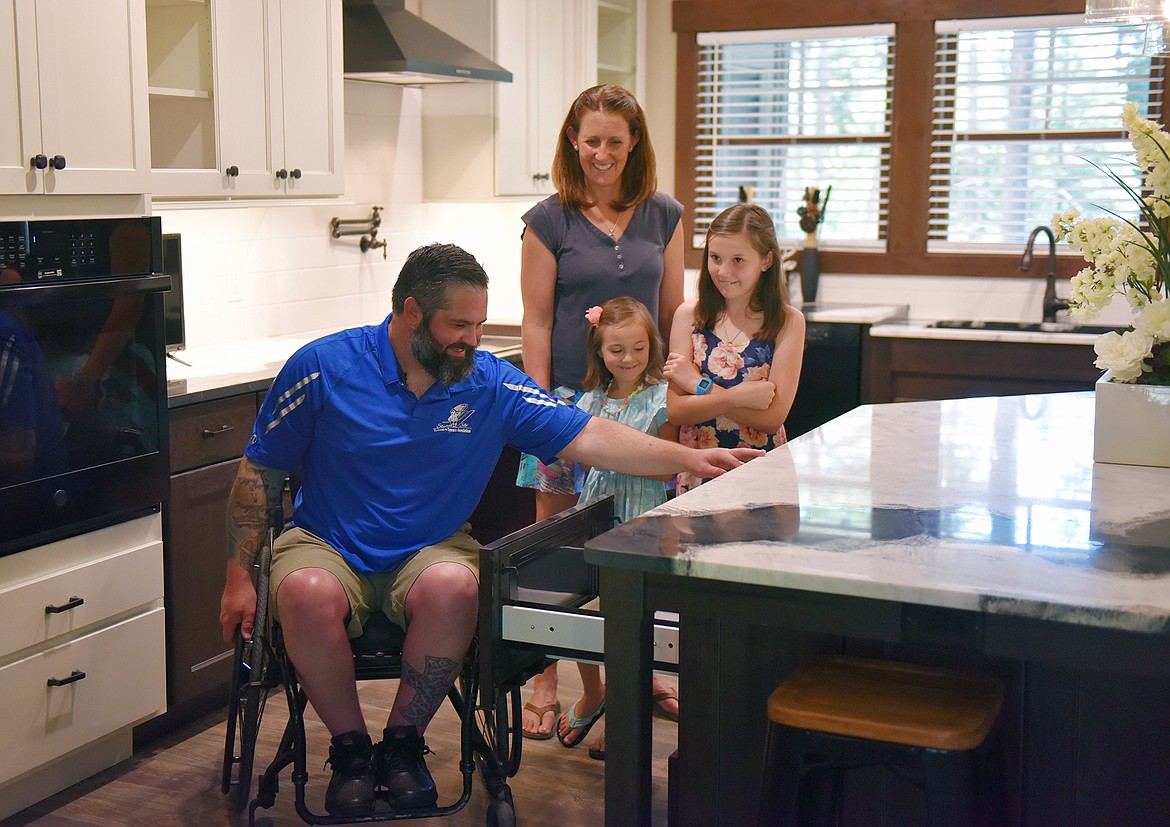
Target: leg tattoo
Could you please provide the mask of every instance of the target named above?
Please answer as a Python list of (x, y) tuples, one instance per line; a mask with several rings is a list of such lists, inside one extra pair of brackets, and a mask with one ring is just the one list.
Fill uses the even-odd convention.
[(401, 711), (402, 715), (421, 732), (436, 712), (453, 681), (459, 666), (459, 662), (449, 658), (425, 656), (425, 670), (421, 673), (404, 661), (401, 681), (414, 690), (414, 697)]

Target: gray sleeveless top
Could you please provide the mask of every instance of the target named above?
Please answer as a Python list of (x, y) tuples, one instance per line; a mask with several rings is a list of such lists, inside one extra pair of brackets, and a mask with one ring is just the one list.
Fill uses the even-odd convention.
[(658, 192), (648, 201), (636, 208), (623, 234), (615, 241), (589, 221), (577, 208), (561, 207), (558, 196), (553, 195), (537, 204), (522, 217), (527, 229), (531, 229), (557, 259), (551, 356), (551, 381), (553, 388), (564, 386), (579, 391), (585, 374), (587, 322), (583, 315), (588, 308), (619, 296), (631, 296), (647, 306), (653, 318), (657, 319), (659, 292), (664, 270), (663, 253), (681, 219), (683, 206), (671, 196)]

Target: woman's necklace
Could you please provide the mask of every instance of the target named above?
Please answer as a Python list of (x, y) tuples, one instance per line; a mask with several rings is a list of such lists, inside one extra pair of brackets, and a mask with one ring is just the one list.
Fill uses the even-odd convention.
[[(615, 233), (623, 215), (623, 211), (619, 211), (615, 220), (611, 223), (607, 222), (603, 213), (599, 206), (595, 206), (599, 220), (603, 226), (603, 230), (612, 241), (615, 237)], [(608, 229), (604, 229), (604, 225), (609, 223)]]

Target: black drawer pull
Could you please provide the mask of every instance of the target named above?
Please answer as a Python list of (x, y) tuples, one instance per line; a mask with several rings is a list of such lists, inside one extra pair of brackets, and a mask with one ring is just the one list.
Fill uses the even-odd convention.
[(61, 613), (78, 607), (84, 604), (84, 599), (74, 596), (69, 599), (67, 603), (59, 606), (49, 605), (45, 607), (45, 614), (54, 614)]
[(213, 438), (219, 435), (225, 434), (234, 430), (234, 427), (229, 425), (223, 425), (214, 430), (208, 429), (204, 429), (202, 433), (204, 438)]
[(47, 682), (47, 686), (64, 686), (81, 680), (86, 677), (86, 673), (79, 670), (73, 670), (69, 677), (63, 679), (49, 678)]

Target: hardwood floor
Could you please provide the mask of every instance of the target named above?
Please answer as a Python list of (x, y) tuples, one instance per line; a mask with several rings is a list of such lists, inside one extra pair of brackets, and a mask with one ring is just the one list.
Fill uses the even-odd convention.
[[(150, 827), (157, 825), (245, 825), (248, 818), (231, 815), (219, 787), (225, 728), (223, 713), (215, 713), (153, 744), (129, 760), (0, 822), (0, 827)], [(596, 827), (603, 823), (604, 763), (590, 758), (584, 746), (566, 750), (555, 738), (545, 741), (525, 740), (520, 771), (510, 782), (519, 824), (528, 827)], [(457, 799), (462, 783), (458, 767), (458, 719), (447, 704), (427, 731), (427, 743), (435, 753), (426, 759), (439, 788), (441, 803)], [(312, 810), (323, 813), (322, 799), (330, 772), (321, 769), (328, 751), (328, 734), (311, 710), (307, 718), (309, 744), (307, 801)], [(654, 720), (654, 827), (666, 826), (667, 758), (677, 745), (677, 726)], [(360, 692), (371, 733), (382, 731), (396, 681), (361, 683)], [(286, 769), (274, 808), (257, 812), (256, 824), (265, 827), (292, 827), (303, 823), (295, 811), (293, 788)], [(267, 764), (288, 715), (282, 695), (270, 698), (257, 750), (257, 764)], [(484, 824), (487, 797), (477, 777), (470, 802), (459, 814), (409, 823), (466, 827)], [(574, 663), (559, 663), (561, 702), (566, 709), (581, 692)], [(604, 727), (604, 716), (586, 740), (591, 744)]]

